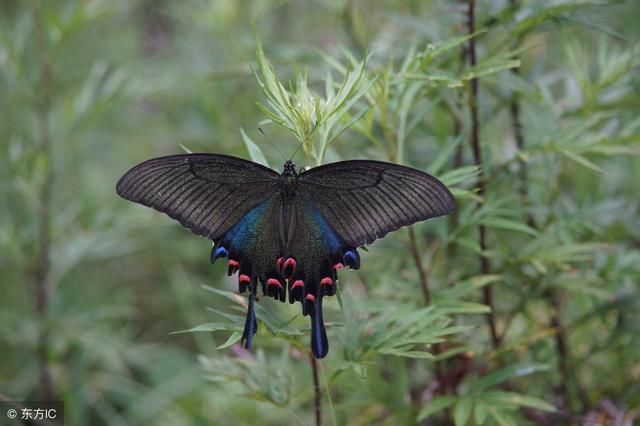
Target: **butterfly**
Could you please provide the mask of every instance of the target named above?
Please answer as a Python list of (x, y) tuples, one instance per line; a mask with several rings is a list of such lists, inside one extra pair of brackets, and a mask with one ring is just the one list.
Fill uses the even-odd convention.
[(416, 169), (386, 162), (359, 160), (337, 162), (299, 171), (290, 160), (285, 162), (282, 173), (253, 162), (231, 156), (203, 153), (195, 153), (154, 158), (137, 165), (124, 174), (117, 184), (117, 192), (121, 197), (165, 213), (195, 233), (214, 241), (210, 262), (227, 257), (229, 276), (237, 272), (239, 291), (248, 294), (248, 307), (241, 344), (249, 350), (258, 325), (253, 308), (259, 284), (263, 295), (282, 301), (301, 302), (303, 316), (309, 316), (311, 321), (311, 349), (316, 358), (326, 357), (329, 347), (323, 317), (322, 305), (323, 297), (336, 294), (337, 271), (344, 267), (360, 269), (358, 248), (369, 244), (402, 226), (451, 213), (456, 207), (455, 199), (445, 185), (432, 176)]

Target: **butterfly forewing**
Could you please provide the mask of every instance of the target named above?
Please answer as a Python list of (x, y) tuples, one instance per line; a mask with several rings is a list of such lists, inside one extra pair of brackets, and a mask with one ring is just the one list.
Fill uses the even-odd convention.
[(394, 164), (374, 161), (357, 160), (332, 163), (311, 169), (300, 174), (298, 181), (298, 190), (305, 193), (334, 229), (346, 243), (355, 247), (368, 244), (399, 228), (416, 222), (451, 213), (456, 208), (455, 200), (446, 186), (432, 176), (418, 170)]
[(252, 162), (229, 156), (209, 154), (184, 154), (157, 158), (142, 163), (129, 170), (117, 183), (117, 193), (124, 198), (153, 208), (167, 214), (195, 233), (214, 240), (220, 237), (252, 208), (276, 193), (278, 173), (270, 169)]

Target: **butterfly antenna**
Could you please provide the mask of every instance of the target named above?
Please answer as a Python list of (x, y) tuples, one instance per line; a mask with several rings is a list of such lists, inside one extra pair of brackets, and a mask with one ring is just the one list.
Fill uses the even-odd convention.
[(279, 154), (286, 162), (286, 157), (279, 149), (276, 144), (273, 143), (268, 137), (261, 127), (258, 127), (258, 129), (265, 139)]
[(292, 160), (296, 154), (304, 144), (304, 141), (301, 141), (298, 145), (289, 159), (290, 160)]
[[(295, 155), (300, 149), (304, 145), (304, 141), (301, 141), (291, 156), (292, 157), (288, 160), (292, 160)], [(312, 128), (311, 133), (312, 135), (314, 131), (315, 132), (318, 127), (319, 122), (317, 121), (316, 121), (313, 128)]]

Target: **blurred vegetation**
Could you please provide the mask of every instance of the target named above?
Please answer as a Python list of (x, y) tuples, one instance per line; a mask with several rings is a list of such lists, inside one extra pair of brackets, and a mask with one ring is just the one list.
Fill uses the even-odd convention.
[[(314, 424), (315, 394), (308, 354), (308, 326), (297, 307), (262, 299), (257, 309), (261, 325), (251, 354), (237, 346), (245, 303), (220, 265), (208, 264), (210, 244), (157, 213), (117, 198), (114, 188), (119, 175), (141, 160), (184, 151), (225, 153), (270, 163), (275, 169), (303, 142), (296, 164), (306, 167), (343, 159), (368, 158), (402, 163), (433, 173), (453, 188), (460, 204), (456, 215), (400, 230), (368, 248), (360, 271), (341, 274), (341, 295), (326, 302), (331, 353), (319, 366), (322, 424), (479, 424), (630, 424), (640, 411), (640, 220), (638, 198), (640, 138), (640, 4), (603, 0), (419, 1), (343, 0), (302, 1), (8, 0), (0, 5), (0, 287), (2, 294), (0, 341), (0, 400), (64, 400), (68, 425)], [(475, 7), (474, 28), (468, 27), (469, 6)], [(258, 133), (261, 125), (274, 147)]]

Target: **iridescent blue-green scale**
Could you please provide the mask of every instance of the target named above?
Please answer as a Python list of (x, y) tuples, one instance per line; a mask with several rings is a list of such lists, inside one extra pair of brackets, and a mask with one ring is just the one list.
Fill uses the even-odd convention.
[(267, 201), (263, 201), (248, 212), (227, 232), (226, 237), (229, 241), (232, 247), (238, 250), (245, 250), (254, 242), (259, 232), (259, 226), (264, 219), (264, 215), (268, 208), (270, 203)]
[(344, 246), (344, 242), (341, 241), (322, 214), (314, 207), (310, 207), (309, 209), (312, 219), (313, 217), (314, 234), (321, 236), (324, 245), (328, 256), (340, 250)]

